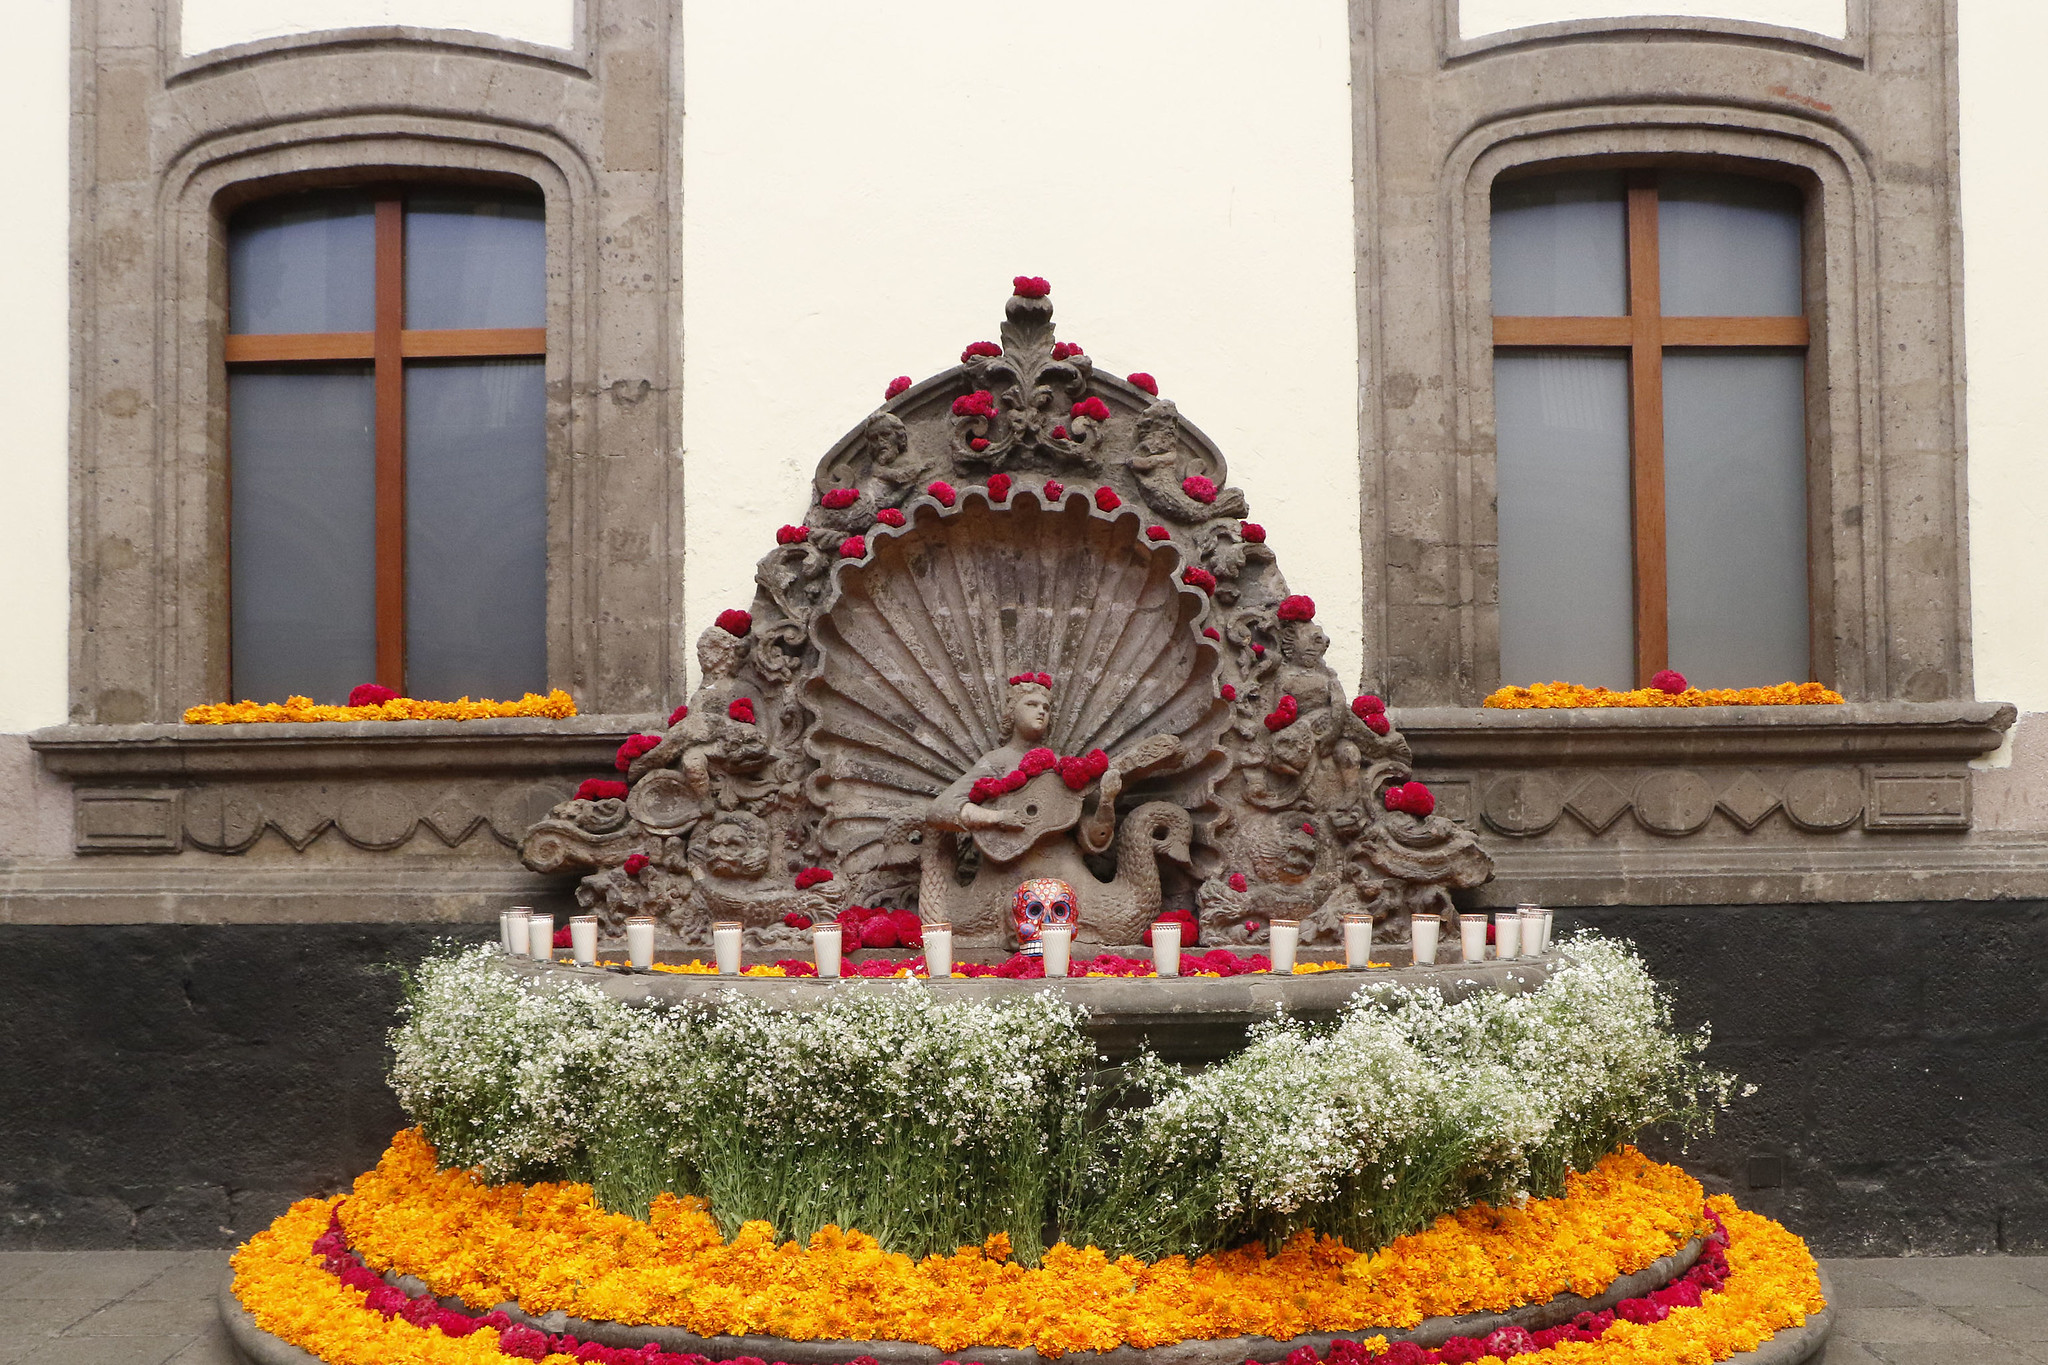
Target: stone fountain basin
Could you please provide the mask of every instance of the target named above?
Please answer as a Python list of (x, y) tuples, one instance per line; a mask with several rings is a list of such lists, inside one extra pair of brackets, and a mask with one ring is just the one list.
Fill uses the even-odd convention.
[(974, 1002), (1049, 991), (1089, 1013), (1087, 1030), (1110, 1061), (1124, 1062), (1146, 1044), (1165, 1061), (1183, 1064), (1211, 1063), (1243, 1048), (1247, 1027), (1280, 1011), (1310, 1021), (1332, 1020), (1360, 990), (1390, 993), (1393, 986), (1433, 990), (1452, 1003), (1486, 991), (1520, 995), (1538, 988), (1562, 959), (1556, 951), (1538, 957), (1481, 963), (1335, 970), (1289, 976), (1255, 973), (1232, 977), (1108, 977), (1039, 979), (969, 978), (854, 978), (728, 977), (543, 964), (527, 959), (503, 959), (501, 969), (533, 981), (585, 983), (626, 1004), (642, 1006), (691, 1003), (714, 1009), (732, 992), (790, 1010), (816, 1009), (837, 993), (912, 989), (929, 990), (938, 998)]

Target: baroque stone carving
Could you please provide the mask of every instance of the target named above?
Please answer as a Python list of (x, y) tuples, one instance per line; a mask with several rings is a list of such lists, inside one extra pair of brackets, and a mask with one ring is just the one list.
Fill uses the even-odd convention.
[(665, 732), (627, 749), (628, 796), (563, 801), (529, 832), (521, 856), (535, 871), (582, 874), (578, 900), (614, 927), (628, 914), (656, 914), (683, 941), (702, 942), (713, 918), (741, 919), (755, 947), (786, 943), (846, 903), (898, 906), (950, 921), (961, 946), (1002, 947), (1016, 934), (1009, 910), (1020, 882), (1049, 877), (1074, 886), (1083, 938), (1127, 945), (1165, 908), (1195, 909), (1210, 940), (1254, 941), (1272, 916), (1303, 919), (1305, 938), (1335, 939), (1342, 913), (1366, 907), (1402, 935), (1409, 913), (1448, 908), (1450, 890), (1485, 881), (1491, 862), (1456, 821), (1386, 810), (1384, 790), (1412, 778), (1410, 749), (1377, 703), (1354, 705), (1323, 657), (1330, 641), (1286, 583), (1219, 451), (1152, 390), (1101, 374), (1080, 348), (1056, 343), (1048, 298), (1011, 297), (998, 345), (971, 346), (960, 367), (896, 394), (819, 462), (811, 507), (760, 560), (751, 612), (727, 612), (698, 644), (704, 681)]

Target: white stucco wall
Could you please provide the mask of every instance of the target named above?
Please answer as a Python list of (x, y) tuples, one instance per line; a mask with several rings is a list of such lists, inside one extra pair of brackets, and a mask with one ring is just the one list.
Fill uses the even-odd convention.
[(180, 50), (188, 56), (244, 42), (348, 27), (397, 25), (481, 32), (564, 49), (573, 45), (574, 0), (182, 0)]
[(68, 144), (69, 0), (13, 0), (8, 12), (11, 72), (8, 86), (9, 212), (0, 218), (0, 299), (6, 299), (10, 326), (0, 332), (0, 409), (7, 417), (0, 458), (6, 490), (0, 504), (0, 732), (16, 732), (63, 721), (66, 712), (69, 557), (68, 518)]
[(965, 343), (995, 337), (1014, 274), (1048, 277), (1062, 338), (1081, 341), (1100, 368), (1152, 372), (1186, 417), (1220, 443), (1296, 590), (1316, 597), (1340, 677), (1356, 680), (1361, 658), (1358, 552), (1357, 404), (1347, 27), (1344, 0), (1255, 7), (1205, 0), (1169, 5), (1059, 1), (1020, 8), (909, 0), (881, 8), (826, 0), (685, 5), (684, 435), (688, 493), (686, 605), (693, 626), (753, 596), (752, 569), (779, 525), (801, 512), (818, 457), (877, 406), (890, 376), (924, 377), (955, 362)]
[(2048, 314), (2048, 264), (2041, 247), (2041, 228), (2048, 223), (2048, 184), (2043, 183), (2038, 107), (2038, 54), (2048, 42), (2048, 6), (2033, 0), (1960, 0), (1962, 211), (1964, 239), (1969, 502), (1976, 695), (2014, 702), (2023, 712), (2048, 711), (2048, 561), (2042, 554), (2042, 527), (2048, 523), (2048, 344), (2040, 320)]
[[(1722, 18), (1773, 24), (1807, 30), (1833, 37), (1846, 37), (1847, 9), (1845, 0), (1459, 0), (1458, 20), (1461, 38), (1474, 38), (1510, 29), (1569, 20), (1654, 15)], [(2031, 0), (2007, 0), (2024, 5)]]

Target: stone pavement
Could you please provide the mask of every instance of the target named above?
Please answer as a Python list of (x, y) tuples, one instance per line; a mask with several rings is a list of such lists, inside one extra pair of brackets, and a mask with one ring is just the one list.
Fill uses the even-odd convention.
[[(226, 1252), (0, 1252), (0, 1365), (237, 1365), (218, 1324), (214, 1296), (226, 1267)], [(1839, 1313), (1824, 1365), (2048, 1365), (2048, 1256), (1826, 1260)]]

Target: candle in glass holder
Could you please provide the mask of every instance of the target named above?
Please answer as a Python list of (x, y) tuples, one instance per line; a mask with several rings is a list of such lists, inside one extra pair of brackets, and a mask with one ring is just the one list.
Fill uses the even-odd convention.
[(1519, 907), (1521, 958), (1533, 959), (1541, 956), (1542, 911), (1532, 904), (1524, 904)]
[(527, 956), (529, 951), (528, 924), (533, 913), (529, 907), (515, 907), (507, 913), (505, 931), (507, 951), (514, 956)]
[(1069, 976), (1069, 969), (1073, 926), (1064, 924), (1042, 926), (1040, 934), (1044, 975), (1049, 978)]
[(537, 960), (552, 961), (554, 928), (552, 915), (533, 914), (528, 921), (529, 954)]
[(596, 915), (579, 915), (571, 918), (569, 925), (571, 932), (573, 960), (578, 966), (593, 966), (597, 960), (597, 945), (599, 934), (599, 923)]
[(1440, 917), (1432, 915), (1416, 915), (1411, 920), (1411, 933), (1413, 960), (1416, 965), (1434, 965), (1437, 960), (1438, 945), (1442, 922)]
[(1291, 975), (1294, 968), (1299, 937), (1299, 921), (1290, 919), (1277, 919), (1269, 922), (1270, 971), (1275, 974)]
[(1151, 944), (1156, 976), (1161, 977), (1177, 977), (1179, 973), (1181, 942), (1181, 923), (1177, 920), (1156, 920), (1151, 927)]
[(1463, 961), (1468, 964), (1478, 964), (1486, 959), (1486, 935), (1487, 925), (1484, 915), (1462, 915), (1459, 923)]
[(742, 947), (743, 925), (736, 921), (721, 921), (713, 924), (713, 938), (716, 961), (719, 974), (729, 976), (740, 975), (742, 968)]
[(1539, 952), (1546, 953), (1550, 951), (1552, 935), (1553, 919), (1553, 911), (1549, 908), (1539, 908), (1541, 921)]
[(1520, 956), (1520, 918), (1517, 912), (1498, 912), (1493, 916), (1494, 930), (1495, 954), (1501, 961)]
[(654, 960), (654, 944), (656, 921), (653, 917), (629, 917), (626, 922), (626, 934), (629, 964), (636, 970), (643, 971), (651, 970)]
[(928, 977), (934, 979), (950, 978), (952, 971), (952, 929), (949, 921), (925, 921), (922, 931), (922, 936)]
[(1371, 915), (1362, 913), (1348, 913), (1343, 916), (1343, 937), (1347, 967), (1363, 969), (1369, 965), (1374, 923)]
[(816, 970), (819, 978), (837, 978), (841, 976), (842, 942), (842, 927), (835, 922), (817, 924), (812, 929)]

